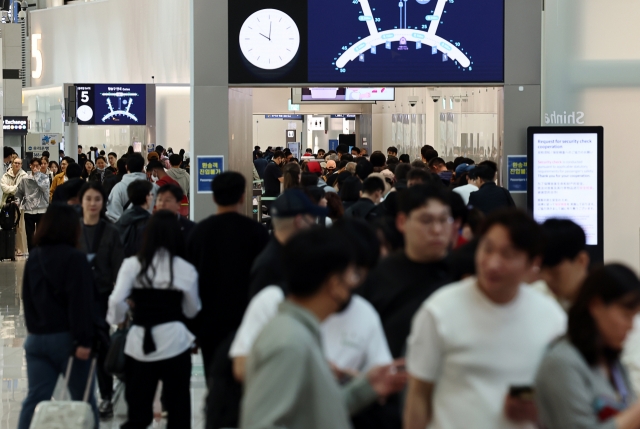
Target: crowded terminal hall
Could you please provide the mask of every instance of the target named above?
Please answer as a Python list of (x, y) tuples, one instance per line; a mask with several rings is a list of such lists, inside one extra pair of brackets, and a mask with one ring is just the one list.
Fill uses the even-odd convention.
[[(590, 0), (400, 0), (300, 0), (8, 0), (0, 2), (0, 47), (3, 62), (3, 168), (0, 174), (0, 297), (2, 396), (0, 428), (38, 429), (640, 429), (640, 242), (636, 185), (619, 161), (636, 157), (634, 118), (640, 115), (637, 62), (610, 33), (638, 40), (640, 5)], [(595, 38), (585, 28), (609, 29)]]

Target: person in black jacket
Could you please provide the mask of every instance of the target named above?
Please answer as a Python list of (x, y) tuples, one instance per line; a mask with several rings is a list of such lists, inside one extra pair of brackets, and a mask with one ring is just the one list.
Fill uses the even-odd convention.
[(155, 210), (157, 211), (164, 210), (170, 211), (177, 216), (184, 239), (186, 243), (189, 236), (196, 225), (194, 222), (180, 215), (181, 201), (183, 200), (184, 194), (181, 187), (171, 184), (166, 184), (159, 188), (157, 194)]
[(368, 177), (363, 184), (363, 189), (361, 197), (358, 201), (345, 210), (345, 217), (357, 218), (369, 221), (374, 220), (376, 216), (375, 210), (382, 197), (385, 190), (385, 185), (382, 179), (378, 177)]
[[(106, 204), (106, 198), (100, 182), (89, 182), (84, 185), (78, 195), (82, 208), (82, 213), (80, 244), (80, 250), (85, 253), (92, 270), (98, 293), (98, 300), (100, 307), (100, 316), (106, 321), (109, 296), (113, 290), (124, 255), (124, 250), (117, 228), (103, 218)], [(111, 401), (113, 393), (113, 378), (104, 370), (104, 363), (108, 349), (104, 347), (98, 357), (97, 376), (101, 399), (99, 409), (101, 418), (108, 418), (113, 417), (113, 407)], [(108, 325), (106, 335), (108, 337)]]
[[(29, 390), (22, 406), (18, 429), (28, 429), (37, 404), (51, 398), (60, 375), (65, 373), (69, 358), (75, 356), (69, 386), (72, 399), (81, 402), (90, 370), (90, 358), (97, 332), (93, 327), (99, 322), (94, 281), (86, 255), (77, 249), (80, 233), (80, 220), (73, 207), (55, 203), (49, 207), (39, 226), (34, 239), (36, 247), (32, 250), (24, 271), (22, 295), (27, 329), (29, 334), (24, 345), (26, 357)], [(98, 412), (92, 387), (90, 391), (89, 402), (94, 410), (95, 428), (99, 425)]]
[(149, 182), (145, 180), (135, 180), (127, 186), (127, 196), (131, 207), (125, 207), (125, 211), (120, 218), (115, 224), (119, 231), (121, 240), (124, 247), (124, 256), (129, 257), (135, 255), (141, 249), (144, 230), (151, 215), (148, 211), (153, 203), (153, 185)]
[(479, 188), (479, 190), (471, 193), (469, 199), (469, 206), (478, 209), (486, 215), (500, 208), (515, 207), (515, 204), (511, 195), (507, 189), (497, 186), (495, 182), (497, 167), (495, 163), (491, 161), (485, 161), (469, 172), (469, 177), (476, 180), (476, 184)]
[(103, 183), (105, 179), (114, 174), (113, 172), (107, 169), (107, 163), (104, 157), (101, 156), (96, 159), (95, 168), (90, 174), (87, 181)]

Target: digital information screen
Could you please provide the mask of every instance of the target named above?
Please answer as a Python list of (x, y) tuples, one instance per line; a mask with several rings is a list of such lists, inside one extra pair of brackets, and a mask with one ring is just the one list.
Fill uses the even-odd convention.
[(593, 247), (602, 249), (603, 245), (603, 186), (602, 175), (603, 161), (602, 157), (603, 137), (603, 127), (531, 127), (529, 131), (529, 174), (528, 181), (529, 205), (535, 219), (540, 223), (550, 218), (566, 218), (572, 220), (583, 228), (587, 236), (587, 245)]
[(336, 88), (321, 87), (317, 88), (301, 88), (301, 102), (328, 101), (351, 101), (355, 102), (364, 101), (395, 101), (395, 89), (383, 87), (369, 88), (359, 88), (355, 87), (347, 88)]
[(146, 125), (146, 85), (142, 84), (76, 84), (77, 102), (77, 116), (79, 125)]
[(504, 81), (504, 0), (310, 0), (294, 2), (287, 0), (247, 0), (240, 2), (229, 0), (229, 82), (237, 84), (272, 83), (500, 83)]

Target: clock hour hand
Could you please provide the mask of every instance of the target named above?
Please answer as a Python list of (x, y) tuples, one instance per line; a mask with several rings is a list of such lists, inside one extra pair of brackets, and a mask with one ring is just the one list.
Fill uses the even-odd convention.
[(258, 34), (266, 38), (270, 41), (271, 40), (270, 37), (266, 36), (261, 33)]

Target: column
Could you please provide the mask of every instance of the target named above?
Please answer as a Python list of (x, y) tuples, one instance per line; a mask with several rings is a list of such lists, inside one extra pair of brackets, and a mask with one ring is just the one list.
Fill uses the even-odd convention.
[(197, 194), (197, 181), (196, 161), (198, 155), (224, 155), (226, 172), (231, 170), (241, 172), (247, 180), (247, 197), (246, 214), (251, 215), (251, 205), (252, 161), (251, 157), (252, 135), (252, 89), (230, 89), (228, 83), (228, 9), (227, 0), (191, 0), (191, 138), (190, 149), (192, 170), (191, 196), (191, 214), (194, 221), (199, 221), (216, 212), (211, 194)]
[[(506, 178), (507, 155), (527, 155), (527, 127), (532, 126), (539, 126), (541, 119), (541, 73), (542, 37), (541, 31), (542, 25), (542, 0), (511, 0), (505, 3), (505, 74), (503, 118), (504, 133), (497, 141), (502, 143), (503, 162), (501, 167), (502, 177)], [(527, 202), (527, 194), (512, 194), (517, 207), (526, 208)]]

